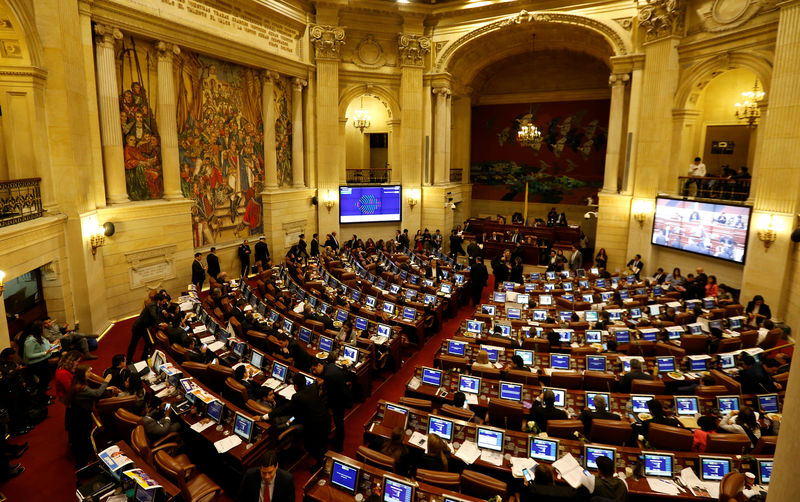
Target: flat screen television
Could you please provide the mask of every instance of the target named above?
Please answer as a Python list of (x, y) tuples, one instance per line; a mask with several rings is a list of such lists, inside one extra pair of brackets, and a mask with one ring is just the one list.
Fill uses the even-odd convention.
[(656, 245), (713, 257), (736, 263), (744, 263), (752, 208), (747, 206), (708, 203), (657, 197), (651, 241)]
[(401, 206), (402, 190), (400, 185), (378, 185), (374, 186), (339, 186), (340, 223), (397, 222), (401, 221)]

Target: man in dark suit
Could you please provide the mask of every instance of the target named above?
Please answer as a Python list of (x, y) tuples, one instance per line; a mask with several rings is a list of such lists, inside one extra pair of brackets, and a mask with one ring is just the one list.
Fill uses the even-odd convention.
[(310, 257), (315, 258), (319, 256), (319, 245), (318, 234), (314, 232), (310, 245)]
[(554, 406), (555, 400), (555, 394), (549, 389), (542, 394), (542, 402), (543, 406), (535, 402), (530, 412), (531, 416), (538, 426), (540, 431), (546, 431), (547, 427), (547, 422), (550, 420), (559, 420), (568, 418), (567, 412)]
[(247, 470), (242, 479), (236, 501), (241, 502), (295, 502), (295, 489), (293, 475), (289, 472), (278, 467), (278, 460), (277, 453), (273, 450), (268, 450), (261, 458), (260, 466)]
[(202, 264), (201, 258), (202, 254), (198, 252), (194, 254), (194, 259), (192, 263), (192, 275), (191, 282), (196, 286), (198, 294), (201, 290), (206, 276), (206, 272), (205, 268)]
[(482, 292), (488, 281), (488, 271), (483, 262), (483, 256), (479, 256), (475, 258), (475, 263), (470, 270), (470, 276), (472, 292), (472, 303), (474, 307), (479, 304), (482, 296)]
[(299, 372), (294, 375), (292, 381), (296, 391), (289, 402), (285, 403), (277, 408), (272, 415), (278, 417), (282, 416), (295, 417), (295, 423), (303, 426), (304, 445), (306, 450), (316, 461), (317, 465), (312, 468), (312, 472), (316, 471), (322, 465), (328, 445), (328, 438), (331, 427), (331, 419), (330, 412), (321, 399), (319, 393), (319, 386), (315, 383), (307, 387), (305, 376)]
[(464, 255), (465, 253), (463, 247), (462, 248), (463, 238), (459, 235), (458, 235), (455, 229), (451, 231), (451, 236), (449, 237), (450, 243), (450, 252), (449, 256), (455, 261), (457, 261), (458, 255)]
[(594, 411), (587, 407), (583, 409), (579, 417), (584, 425), (584, 431), (587, 436), (590, 431), (593, 418), (594, 419), (602, 419), (620, 421), (620, 415), (610, 412), (606, 409), (607, 404), (604, 396), (596, 395), (594, 399), (594, 405), (595, 409)]
[[(155, 295), (153, 301), (145, 306), (132, 326), (132, 336), (127, 351), (127, 355), (126, 359), (130, 362), (137, 362), (144, 358), (144, 356), (140, 359), (135, 359), (134, 354), (140, 338), (144, 339), (145, 345), (144, 355), (149, 353), (152, 343), (148, 330), (153, 328), (160, 323), (161, 317), (161, 310), (166, 307), (166, 300), (160, 293)], [(167, 324), (161, 323), (165, 329)]]
[(575, 271), (579, 269), (583, 268), (583, 257), (580, 251), (575, 244), (571, 244), (571, 249), (572, 253), (569, 260), (569, 267), (571, 271)]
[(323, 386), (326, 392), (328, 404), (330, 408), (335, 428), (334, 434), (331, 443), (331, 449), (340, 453), (343, 449), (343, 445), (345, 437), (345, 427), (344, 418), (345, 410), (350, 407), (352, 399), (350, 389), (347, 387), (346, 376), (343, 370), (334, 364), (324, 364), (320, 361), (316, 360), (311, 369), (313, 374), (323, 379)]
[(403, 233), (400, 235), (399, 240), (400, 243), (403, 247), (408, 248), (410, 247), (410, 239), (408, 233), (408, 229), (404, 229)]
[(642, 371), (642, 361), (639, 359), (631, 359), (630, 363), (631, 371), (623, 376), (617, 384), (617, 392), (628, 393), (630, 392), (631, 384), (633, 380), (653, 380), (653, 376)]
[(255, 253), (254, 257), (255, 263), (261, 262), (262, 268), (266, 269), (269, 256), (269, 251), (267, 243), (265, 241), (265, 236), (261, 235), (258, 242), (255, 244), (254, 249)]
[(219, 259), (216, 254), (216, 247), (211, 247), (206, 259), (207, 261), (207, 272), (210, 277), (216, 279), (220, 272), (221, 271), (219, 263)]
[(307, 249), (307, 244), (304, 238), (304, 234), (300, 234), (297, 246), (298, 252), (298, 257), (304, 259), (306, 264), (307, 263), (309, 256)]
[(634, 258), (630, 260), (627, 264), (628, 269), (635, 275), (637, 281), (640, 280), (640, 275), (641, 271), (644, 267), (644, 263), (641, 260), (641, 255), (636, 254)]
[(472, 241), (467, 248), (468, 261), (470, 266), (474, 265), (477, 257), (483, 257), (483, 250), (480, 246), (476, 241)]
[(237, 252), (239, 258), (241, 262), (241, 272), (240, 274), (242, 278), (246, 278), (249, 274), (250, 266), (250, 261), (251, 249), (246, 238), (239, 247)]

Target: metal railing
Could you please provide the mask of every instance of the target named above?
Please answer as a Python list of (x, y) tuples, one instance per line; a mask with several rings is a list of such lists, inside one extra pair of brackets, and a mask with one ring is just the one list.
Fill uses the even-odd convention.
[(388, 183), (391, 179), (391, 168), (366, 168), (362, 169), (346, 169), (346, 179), (348, 184), (371, 183)]
[(43, 213), (40, 186), (41, 178), (32, 178), (4, 181), (0, 181), (0, 228), (41, 217)]
[(700, 198), (734, 201), (746, 201), (749, 195), (751, 182), (751, 178), (737, 178), (715, 177), (708, 176), (704, 177), (679, 176), (678, 181), (678, 193), (684, 196), (692, 196)]
[(450, 182), (462, 182), (463, 178), (463, 169), (458, 168), (460, 169), (450, 169), (449, 178)]

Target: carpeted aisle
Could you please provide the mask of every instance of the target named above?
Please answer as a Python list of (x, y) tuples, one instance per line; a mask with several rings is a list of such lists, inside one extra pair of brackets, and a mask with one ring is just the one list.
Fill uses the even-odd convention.
[[(75, 500), (75, 484), (74, 467), (64, 429), (64, 407), (58, 402), (48, 408), (49, 416), (31, 432), (21, 437), (11, 439), (12, 443), (18, 444), (27, 441), (29, 449), (20, 460), (26, 471), (16, 478), (0, 485), (0, 491), (9, 501), (30, 500), (46, 500), (55, 502)], [(357, 447), (362, 444), (363, 426), (376, 409), (377, 402), (381, 399), (395, 401), (403, 395), (406, 383), (413, 374), (415, 366), (432, 364), (434, 354), (440, 346), (441, 340), (452, 335), (462, 320), (471, 317), (473, 308), (469, 305), (461, 308), (453, 319), (445, 321), (440, 332), (434, 335), (422, 349), (403, 362), (399, 370), (384, 380), (374, 379), (372, 393), (367, 400), (351, 409), (345, 421), (346, 431), (344, 453), (354, 458)], [(112, 355), (126, 352), (134, 319), (129, 319), (118, 323), (102, 337), (94, 354), (98, 356), (97, 360), (89, 361), (95, 373), (100, 374), (110, 366)], [(310, 477), (308, 469), (312, 461), (307, 455), (293, 470), (297, 492), (297, 500), (302, 500), (303, 487)], [(224, 502), (233, 499), (236, 494), (227, 493), (220, 500)], [(143, 349), (140, 341), (137, 354)], [(491, 290), (486, 287), (485, 294)]]

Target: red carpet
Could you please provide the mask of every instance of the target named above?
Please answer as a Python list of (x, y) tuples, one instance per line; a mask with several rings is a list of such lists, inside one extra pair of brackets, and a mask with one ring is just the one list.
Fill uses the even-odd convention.
[[(29, 449), (20, 460), (26, 471), (15, 478), (0, 485), (0, 490), (10, 501), (29, 500), (70, 501), (75, 499), (75, 484), (74, 467), (64, 429), (64, 407), (58, 402), (48, 408), (49, 416), (31, 432), (18, 438), (12, 438), (11, 442), (17, 444), (28, 441)], [(376, 379), (373, 383), (372, 394), (365, 402), (353, 408), (346, 418), (346, 433), (344, 453), (354, 458), (357, 447), (362, 444), (363, 427), (376, 408), (379, 399), (396, 400), (403, 395), (406, 382), (410, 379), (417, 365), (430, 365), (442, 339), (453, 334), (461, 321), (469, 317), (473, 311), (472, 306), (465, 306), (459, 310), (454, 318), (444, 322), (441, 331), (433, 336), (421, 350), (405, 361), (397, 372), (385, 380)], [(90, 362), (94, 372), (100, 374), (110, 366), (112, 355), (125, 352), (130, 339), (130, 330), (133, 318), (116, 324), (100, 341), (98, 349), (94, 353), (99, 359)], [(307, 456), (294, 470), (295, 482), (297, 489), (297, 500), (302, 500), (302, 488), (310, 476), (307, 468), (313, 461)], [(229, 500), (235, 493), (221, 499)], [(45, 472), (47, 476), (45, 483), (42, 476)], [(142, 349), (141, 341), (137, 353)]]

